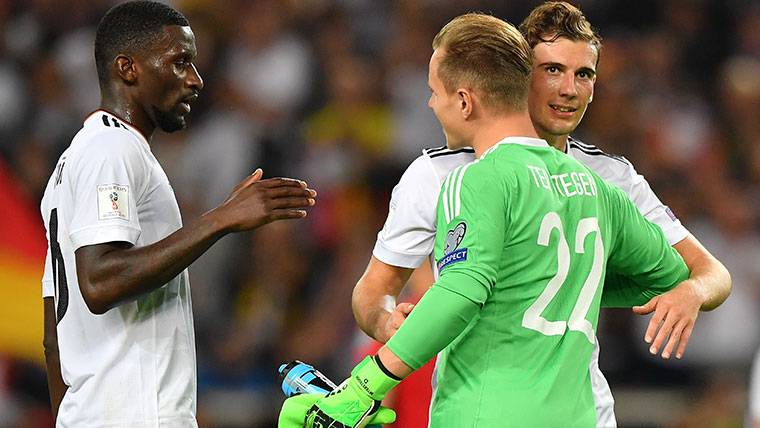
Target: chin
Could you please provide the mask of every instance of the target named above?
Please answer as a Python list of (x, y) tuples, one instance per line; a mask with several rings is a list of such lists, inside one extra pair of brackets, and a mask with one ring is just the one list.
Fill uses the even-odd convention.
[(154, 117), (158, 128), (167, 133), (170, 133), (182, 130), (188, 125), (184, 116), (169, 112), (162, 111), (154, 108)]

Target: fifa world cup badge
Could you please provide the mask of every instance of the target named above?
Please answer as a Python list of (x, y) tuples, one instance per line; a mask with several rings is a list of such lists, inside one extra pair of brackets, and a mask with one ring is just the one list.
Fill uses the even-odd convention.
[(118, 219), (129, 220), (129, 200), (130, 192), (129, 186), (116, 184), (97, 185), (98, 213), (99, 220), (105, 220)]

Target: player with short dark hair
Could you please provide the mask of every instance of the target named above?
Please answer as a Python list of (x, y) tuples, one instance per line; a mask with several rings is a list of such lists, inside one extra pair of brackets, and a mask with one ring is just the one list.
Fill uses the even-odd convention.
[(60, 158), (49, 180), (40, 206), (49, 244), (43, 280), (45, 349), (53, 413), (58, 427), (196, 427), (196, 367), (194, 335), (187, 267), (214, 243), (228, 233), (250, 230), (275, 220), (303, 218), (317, 195), (300, 180), (278, 178), (263, 180), (260, 168), (238, 185), (221, 205), (184, 227), (171, 185), (150, 147), (155, 129), (171, 132), (184, 128), (192, 105), (204, 85), (194, 63), (197, 53), (194, 34), (186, 19), (178, 11), (158, 2), (136, 1), (113, 7), (99, 24), (95, 44), (101, 92), (101, 107), (86, 118), (82, 127)]
[[(607, 183), (589, 169), (537, 137), (527, 107), (531, 65), (530, 47), (516, 28), (497, 18), (481, 14), (467, 14), (450, 21), (435, 39), (429, 68), (430, 106), (442, 126), (450, 151), (472, 147), (477, 160), (455, 168), (444, 180), (438, 200), (435, 257), (440, 276), (386, 345), (374, 357), (366, 357), (337, 389), (326, 396), (315, 394), (288, 398), (281, 411), (280, 427), (361, 427), (393, 416), (378, 404), (398, 382), (439, 352), (437, 386), (431, 409), (430, 427), (591, 427), (597, 422), (589, 370), (602, 294), (602, 285), (607, 271), (626, 278), (629, 283), (609, 284), (621, 305), (638, 305), (680, 283), (689, 273), (679, 254), (669, 246), (661, 229), (647, 221), (620, 189)], [(488, 94), (490, 79), (502, 80), (514, 75), (512, 94)], [(447, 86), (442, 75), (442, 65), (454, 63), (462, 70)], [(488, 65), (458, 57), (460, 50), (449, 47), (462, 45)]]

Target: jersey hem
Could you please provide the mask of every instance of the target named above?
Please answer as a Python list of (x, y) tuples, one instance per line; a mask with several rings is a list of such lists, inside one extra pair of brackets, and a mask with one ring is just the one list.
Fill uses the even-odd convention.
[(70, 233), (70, 238), (72, 242), (74, 251), (75, 250), (84, 246), (110, 242), (125, 241), (133, 245), (135, 244), (141, 233), (140, 229), (129, 226), (119, 226), (109, 225), (107, 226), (94, 226), (82, 228)]
[(383, 245), (380, 241), (377, 241), (372, 253), (377, 259), (387, 264), (398, 267), (415, 269), (423, 264), (429, 258), (429, 253), (422, 255), (400, 253), (389, 249)]

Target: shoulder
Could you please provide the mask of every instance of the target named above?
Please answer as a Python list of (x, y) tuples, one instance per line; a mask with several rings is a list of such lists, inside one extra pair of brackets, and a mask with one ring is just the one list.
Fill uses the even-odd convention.
[(105, 112), (96, 112), (87, 119), (82, 129), (72, 141), (71, 150), (81, 159), (86, 160), (131, 159), (138, 159), (142, 158), (145, 143), (117, 118)]
[(604, 179), (618, 185), (624, 184), (637, 175), (636, 171), (632, 163), (622, 156), (607, 153), (600, 149), (594, 145), (585, 143), (577, 139), (570, 137), (568, 140), (567, 151), (569, 155), (596, 173)]
[(460, 166), (471, 162), (475, 160), (475, 156), (474, 149), (470, 148), (465, 148), (452, 150), (444, 146), (442, 147), (424, 149), (422, 154), (418, 159), (428, 164), (427, 168), (432, 171), (440, 182), (454, 169)]

